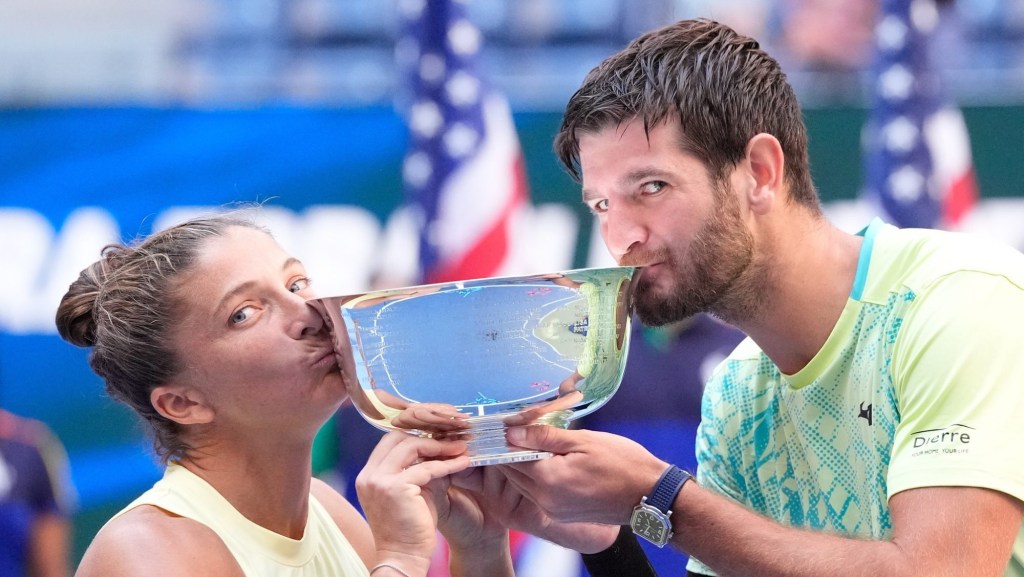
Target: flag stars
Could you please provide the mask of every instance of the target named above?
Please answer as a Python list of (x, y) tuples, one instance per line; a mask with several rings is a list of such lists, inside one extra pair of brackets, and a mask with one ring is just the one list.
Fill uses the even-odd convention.
[(886, 148), (891, 151), (903, 153), (909, 152), (917, 145), (920, 134), (917, 126), (909, 119), (905, 116), (899, 116), (884, 126), (882, 136)]
[(889, 176), (888, 183), (894, 199), (899, 202), (906, 203), (910, 203), (918, 200), (923, 195), (926, 183), (924, 177), (921, 172), (911, 165), (904, 165)]
[(465, 20), (460, 20), (452, 24), (448, 31), (448, 41), (452, 51), (456, 54), (464, 56), (469, 56), (474, 54), (479, 50), (481, 43), (481, 36), (479, 31), (469, 22)]
[(444, 122), (443, 116), (437, 104), (431, 101), (420, 101), (412, 106), (409, 123), (412, 130), (415, 134), (428, 139), (434, 137)]
[(454, 157), (463, 157), (470, 153), (474, 148), (478, 141), (478, 136), (477, 132), (465, 124), (461, 123), (455, 123), (447, 132), (443, 138), (444, 145), (448, 154)]
[(403, 164), (403, 179), (410, 185), (417, 188), (423, 187), (427, 183), (433, 172), (433, 168), (427, 154), (423, 152), (415, 152), (407, 156)]
[(881, 74), (879, 78), (879, 89), (883, 97), (890, 100), (904, 100), (910, 96), (915, 79), (913, 75), (905, 66), (897, 64), (890, 67)]
[(420, 17), (425, 7), (426, 0), (400, 0), (398, 7), (399, 12), (402, 17), (408, 20), (414, 20)]
[(897, 17), (889, 15), (881, 21), (876, 30), (876, 37), (879, 48), (886, 51), (897, 51), (904, 47), (907, 39), (908, 29), (902, 20)]
[(419, 69), (419, 76), (424, 82), (431, 83), (438, 83), (443, 79), (446, 73), (446, 66), (443, 57), (437, 54), (431, 53), (423, 55), (420, 60)]
[(466, 106), (478, 101), (480, 89), (480, 81), (475, 77), (463, 71), (459, 71), (452, 76), (446, 84), (446, 89), (448, 97), (451, 103), (457, 106)]
[[(959, 183), (953, 187), (951, 177), (959, 178), (967, 174), (955, 174), (949, 149), (966, 144), (966, 134), (940, 134), (936, 128), (937, 111), (945, 104), (946, 96), (941, 85), (941, 78), (932, 67), (930, 44), (936, 41), (933, 34), (940, 15), (936, 0), (901, 0), (879, 3), (880, 14), (875, 28), (873, 77), (870, 87), (873, 93), (873, 106), (864, 140), (867, 174), (865, 189), (876, 195), (889, 220), (900, 227), (935, 227), (945, 218), (955, 220), (957, 216), (949, 211), (957, 201)], [(970, 170), (969, 149), (966, 157), (957, 155), (964, 163), (964, 170)], [(947, 204), (947, 195), (954, 201)]]
[(939, 18), (938, 9), (934, 0), (912, 0), (910, 7), (910, 20), (913, 26), (919, 31), (923, 33), (928, 34), (932, 32), (938, 24)]

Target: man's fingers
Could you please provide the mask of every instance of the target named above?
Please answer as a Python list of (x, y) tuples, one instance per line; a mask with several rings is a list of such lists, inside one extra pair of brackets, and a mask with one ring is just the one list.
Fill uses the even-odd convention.
[(507, 429), (506, 437), (509, 443), (518, 447), (542, 451), (547, 451), (557, 454), (565, 454), (573, 451), (578, 444), (576, 436), (581, 431), (573, 431), (545, 425), (532, 425), (528, 426), (514, 426)]

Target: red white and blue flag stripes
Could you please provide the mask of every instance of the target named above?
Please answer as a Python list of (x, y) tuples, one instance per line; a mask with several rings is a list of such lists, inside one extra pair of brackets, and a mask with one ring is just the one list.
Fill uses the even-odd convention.
[(510, 109), (503, 95), (489, 86), (477, 69), (482, 36), (467, 17), (465, 3), (457, 0), (406, 0), (399, 3), (403, 29), (396, 52), (408, 80), (409, 102), (406, 110), (410, 134), (410, 145), (402, 168), (407, 199), (422, 215), (419, 256), (422, 280), (432, 283), (509, 274), (512, 253), (511, 231), (518, 214), (529, 202), (522, 156)]

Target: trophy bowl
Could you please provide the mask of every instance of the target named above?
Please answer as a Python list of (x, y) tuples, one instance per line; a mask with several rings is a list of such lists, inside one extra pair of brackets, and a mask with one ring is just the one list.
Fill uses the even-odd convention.
[[(504, 434), (508, 426), (538, 424), (568, 427), (571, 421), (596, 410), (612, 397), (621, 381), (628, 351), (635, 267), (605, 267), (527, 276), (490, 278), (388, 289), (358, 294), (312, 299), (331, 331), (350, 398), (363, 419), (384, 431), (403, 430), (412, 434), (435, 437), (463, 436), (467, 441), (472, 466), (531, 461), (551, 454), (508, 446)], [(444, 407), (442, 414), (459, 414), (457, 428), (454, 417), (422, 418), (439, 413), (415, 408)]]

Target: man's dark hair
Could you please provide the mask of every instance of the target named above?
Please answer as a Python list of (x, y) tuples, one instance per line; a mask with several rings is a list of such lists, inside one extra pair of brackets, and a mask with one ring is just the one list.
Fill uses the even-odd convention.
[(712, 179), (721, 182), (744, 155), (747, 142), (758, 133), (770, 133), (780, 142), (785, 158), (785, 172), (792, 200), (820, 213), (819, 201), (811, 179), (807, 151), (807, 136), (798, 101), (777, 61), (761, 49), (757, 41), (716, 22), (700, 19), (684, 20), (643, 35), (593, 69), (569, 101), (554, 146), (561, 163), (578, 182), (582, 177), (579, 162), (579, 136), (636, 119), (642, 119), (646, 130), (664, 121), (679, 121), (682, 149), (704, 163)]

